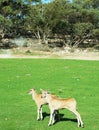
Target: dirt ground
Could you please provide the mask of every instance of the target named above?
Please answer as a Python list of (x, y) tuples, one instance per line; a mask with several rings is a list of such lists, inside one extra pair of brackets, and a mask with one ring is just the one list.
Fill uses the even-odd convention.
[(87, 52), (83, 51), (79, 52), (69, 53), (63, 51), (51, 52), (38, 51), (34, 51), (34, 54), (31, 55), (31, 54), (20, 53), (14, 54), (8, 50), (7, 49), (6, 53), (2, 53), (0, 54), (0, 58), (50, 58), (55, 59), (53, 58), (62, 59), (69, 59), (84, 60), (99, 60), (99, 52)]

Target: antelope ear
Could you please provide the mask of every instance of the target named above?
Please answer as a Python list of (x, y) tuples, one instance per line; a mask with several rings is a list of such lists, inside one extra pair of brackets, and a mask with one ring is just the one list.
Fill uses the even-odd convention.
[(49, 90), (45, 91), (48, 93), (46, 94), (50, 94), (50, 91)]
[(40, 91), (43, 92), (44, 90), (40, 88)]

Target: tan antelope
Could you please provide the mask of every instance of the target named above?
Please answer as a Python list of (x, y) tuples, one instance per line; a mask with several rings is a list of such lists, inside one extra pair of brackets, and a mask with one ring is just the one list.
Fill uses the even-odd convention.
[[(37, 120), (42, 120), (43, 118), (42, 110), (42, 106), (48, 104), (46, 101), (46, 99), (41, 97), (43, 95), (38, 93), (37, 92), (33, 87), (31, 90), (30, 88), (29, 94), (33, 95), (32, 96), (32, 98), (35, 102), (37, 107)], [(55, 113), (59, 114), (59, 111), (55, 111)], [(53, 95), (54, 98), (56, 95)], [(59, 117), (58, 119), (60, 119)]]
[(48, 126), (53, 125), (55, 121), (55, 111), (61, 109), (65, 108), (69, 110), (75, 114), (77, 118), (78, 124), (78, 128), (79, 126), (84, 127), (84, 125), (81, 118), (80, 114), (77, 112), (76, 107), (76, 100), (73, 98), (69, 98), (65, 99), (57, 97), (53, 97), (48, 91), (43, 91), (42, 89), (42, 98), (46, 98), (46, 101), (49, 105), (50, 113), (50, 118)]

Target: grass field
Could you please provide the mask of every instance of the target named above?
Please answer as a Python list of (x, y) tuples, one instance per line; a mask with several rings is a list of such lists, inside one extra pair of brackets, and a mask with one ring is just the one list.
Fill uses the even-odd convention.
[(49, 110), (48, 106), (43, 106), (43, 110), (45, 117), (43, 121), (37, 121), (36, 118), (36, 108), (35, 104), (30, 95), (28, 95), (28, 91), (33, 87), (39, 92), (40, 92), (40, 88), (45, 89), (49, 89), (51, 92), (56, 94), (64, 98), (65, 97), (75, 97), (78, 103), (78, 110), (82, 117), (85, 126), (84, 130), (99, 130), (99, 75), (99, 61), (88, 61), (72, 60), (50, 59), (0, 59), (0, 130), (62, 130), (73, 130), (83, 129), (77, 127), (77, 122), (75, 122), (75, 116), (70, 111), (63, 109), (65, 110), (60, 110), (60, 113), (62, 117), (61, 121), (55, 123), (55, 125), (48, 127), (49, 117)]

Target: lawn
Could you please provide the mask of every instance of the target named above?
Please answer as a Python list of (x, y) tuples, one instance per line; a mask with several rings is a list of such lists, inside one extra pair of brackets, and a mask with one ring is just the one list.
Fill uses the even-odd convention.
[(48, 127), (49, 117), (49, 109), (47, 105), (43, 107), (44, 120), (42, 121), (37, 121), (36, 118), (37, 113), (36, 112), (36, 107), (34, 102), (31, 97), (31, 95), (28, 95), (28, 91), (33, 87), (34, 88), (39, 92), (40, 92), (40, 88), (45, 89), (47, 89), (61, 97), (66, 98), (70, 97), (74, 97), (77, 101), (78, 110), (81, 115), (83, 121), (85, 125), (85, 126), (84, 130), (99, 130), (99, 75), (99, 61), (92, 61), (74, 60), (52, 59), (0, 59), (0, 130), (62, 130), (73, 130), (83, 129), (77, 127), (77, 122), (75, 122), (75, 116), (69, 111), (64, 109), (59, 111), (62, 117), (62, 121), (57, 122), (52, 126)]

